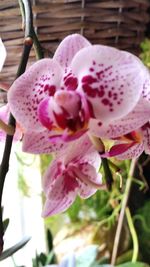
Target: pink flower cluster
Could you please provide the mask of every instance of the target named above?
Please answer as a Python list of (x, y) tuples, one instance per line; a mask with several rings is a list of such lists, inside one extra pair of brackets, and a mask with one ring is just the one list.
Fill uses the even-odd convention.
[(66, 210), (72, 203), (75, 199), (76, 195), (86, 198), (94, 194), (97, 189), (102, 187), (102, 179), (99, 169), (101, 161), (99, 153), (95, 149), (90, 137), (109, 139), (114, 140), (114, 144), (109, 151), (106, 152), (101, 156), (108, 157), (116, 156), (121, 159), (137, 157), (145, 150), (146, 153), (150, 153), (150, 143), (149, 138), (150, 126), (149, 122), (150, 114), (150, 76), (147, 69), (137, 57), (127, 52), (110, 47), (99, 45), (93, 45), (81, 35), (77, 34), (73, 34), (65, 38), (58, 47), (52, 59), (43, 59), (34, 64), (20, 77), (13, 84), (8, 93), (8, 98), (9, 108), (24, 132), (23, 145), (23, 149), (25, 152), (38, 154), (55, 152), (55, 158), (48, 169), (43, 179), (43, 185), (46, 196), (46, 203), (43, 215), (48, 216)]

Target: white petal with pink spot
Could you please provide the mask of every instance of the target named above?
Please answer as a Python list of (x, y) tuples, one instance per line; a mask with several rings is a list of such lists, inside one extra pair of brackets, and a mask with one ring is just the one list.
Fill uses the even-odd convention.
[(106, 122), (123, 117), (133, 109), (137, 103), (140, 97), (141, 93), (143, 89), (143, 84), (145, 80), (145, 73), (147, 72), (144, 66), (137, 57), (127, 52), (120, 51), (114, 48), (103, 46), (97, 45), (93, 45), (85, 48), (75, 55), (71, 64), (71, 68), (73, 73), (78, 79), (79, 84), (77, 90), (84, 93), (87, 97), (93, 108), (94, 113), (95, 117), (101, 120)]

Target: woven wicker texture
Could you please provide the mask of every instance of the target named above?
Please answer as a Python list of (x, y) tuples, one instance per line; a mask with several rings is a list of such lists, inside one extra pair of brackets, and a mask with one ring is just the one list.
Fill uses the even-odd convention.
[[(133, 52), (138, 55), (139, 51), (139, 45), (145, 35), (146, 25), (150, 20), (150, 16), (148, 13), (148, 9), (150, 4), (149, 0), (99, 0), (77, 0), (33, 0), (34, 23), (40, 41), (47, 52), (46, 56), (54, 52), (59, 42), (67, 35), (76, 32), (83, 34), (86, 37), (93, 43), (110, 45)], [(0, 0), (0, 34), (6, 46), (8, 55), (1, 77), (1, 81), (8, 81), (13, 82), (21, 54), (23, 38), (22, 26), (20, 12), (17, 0), (13, 1), (9, 0)], [(30, 58), (31, 63), (33, 60), (34, 52), (33, 49)]]

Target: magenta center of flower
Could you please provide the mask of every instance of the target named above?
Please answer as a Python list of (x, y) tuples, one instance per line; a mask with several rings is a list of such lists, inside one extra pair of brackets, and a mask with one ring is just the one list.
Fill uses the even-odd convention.
[(39, 119), (43, 126), (49, 129), (49, 130), (53, 130), (58, 131), (58, 132), (63, 134), (63, 133), (66, 129), (68, 133), (68, 135), (72, 135), (77, 134), (77, 136), (80, 136), (80, 131), (84, 133), (87, 128), (89, 119), (90, 117), (90, 107), (86, 101), (86, 100), (81, 97), (76, 91), (70, 91), (60, 90), (55, 92), (54, 96), (49, 97), (45, 99), (40, 103), (38, 111)]

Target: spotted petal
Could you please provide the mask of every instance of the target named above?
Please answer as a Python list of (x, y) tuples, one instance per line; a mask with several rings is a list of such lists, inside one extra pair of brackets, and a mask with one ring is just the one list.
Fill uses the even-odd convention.
[[(9, 105), (7, 104), (1, 107), (0, 108), (0, 119), (6, 123), (8, 123), (9, 116), (10, 112)], [(19, 125), (17, 123), (16, 128), (16, 130), (14, 136), (14, 140), (17, 141), (21, 139), (22, 135), (22, 131)], [(0, 141), (4, 141), (6, 137), (6, 133), (2, 130), (0, 128)]]
[(121, 160), (136, 158), (137, 158), (141, 155), (144, 150), (144, 146), (143, 143), (135, 143), (135, 145), (130, 147), (127, 151), (117, 156), (118, 159)]
[(113, 122), (104, 124), (101, 120), (91, 119), (89, 123), (89, 127), (91, 134), (92, 134), (99, 137), (108, 138), (116, 138), (116, 137), (124, 135), (139, 128), (143, 125), (149, 120), (150, 116), (150, 103), (144, 99), (142, 97), (134, 109), (129, 114), (118, 120), (114, 120)]
[[(10, 110), (9, 112), (9, 106), (7, 105), (3, 105), (5, 106), (0, 107), (0, 119), (6, 123), (7, 123), (9, 115)], [(5, 139), (6, 135), (6, 133), (2, 130), (0, 128), (0, 141), (3, 141)]]
[[(23, 151), (28, 153), (37, 154), (47, 154), (58, 151), (65, 147), (67, 144), (60, 140), (56, 142), (53, 142), (49, 140), (50, 136), (50, 134), (49, 130), (45, 130), (41, 132), (28, 132), (24, 134), (23, 141)], [(54, 132), (50, 133), (53, 134), (57, 134)]]
[(78, 79), (79, 85), (77, 90), (85, 94), (92, 106), (96, 118), (106, 122), (110, 122), (121, 118), (129, 113), (135, 106), (139, 100), (141, 93), (143, 89), (143, 85), (147, 71), (145, 67), (139, 59), (135, 56), (127, 52), (117, 50), (117, 49), (105, 46), (95, 45), (84, 48), (75, 55), (71, 64), (71, 68), (73, 73)]
[[(78, 186), (77, 180), (72, 178), (72, 177), (61, 175), (62, 176), (58, 177), (57, 178), (53, 184), (52, 183), (51, 188), (48, 192), (48, 195), (46, 201), (44, 209), (42, 214), (44, 217), (49, 216), (65, 211), (74, 201), (76, 197), (76, 189)], [(55, 178), (51, 172), (51, 167), (50, 167), (45, 175), (47, 176), (47, 175), (52, 177), (52, 175), (54, 180)], [(47, 177), (46, 180), (48, 180)]]
[(138, 143), (134, 142), (129, 142), (131, 143), (121, 143), (113, 145), (109, 151), (103, 154), (102, 153), (102, 157), (113, 157), (117, 156), (121, 154), (123, 154), (128, 151), (129, 151), (129, 149), (133, 147)]
[(97, 162), (98, 161), (93, 159), (91, 154), (89, 157), (89, 151), (91, 151), (91, 147), (92, 145), (90, 140), (87, 134), (85, 133), (84, 135), (77, 140), (74, 141), (74, 142), (67, 146), (67, 151), (64, 150), (60, 155), (60, 158), (64, 158), (63, 159), (64, 164), (66, 164), (71, 161), (77, 161), (82, 159), (81, 163), (82, 162), (89, 160), (91, 164), (92, 159), (93, 160), (97, 167), (98, 164), (99, 163), (100, 166), (100, 159), (99, 159), (97, 164)]
[[(94, 194), (97, 190), (98, 188), (101, 189), (103, 188), (102, 181), (102, 176), (99, 172), (98, 174), (95, 169), (92, 165), (88, 164), (80, 164), (80, 166), (78, 170), (78, 174), (82, 179), (82, 183), (81, 180), (78, 181), (79, 185), (79, 189), (78, 194), (83, 198), (88, 198)], [(95, 183), (95, 187), (94, 189), (94, 185)], [(97, 183), (97, 187), (96, 189), (96, 185)], [(84, 180), (83, 178), (84, 175)], [(100, 165), (99, 166), (100, 168)]]
[(64, 69), (65, 70), (67, 69), (76, 53), (81, 49), (87, 46), (89, 46), (91, 45), (89, 41), (85, 38), (82, 36), (78, 34), (73, 34), (68, 36), (60, 43), (60, 44), (57, 49), (55, 53), (53, 58), (57, 61), (59, 62), (59, 63)]
[(0, 37), (0, 70), (1, 72), (6, 56), (6, 50), (4, 45)]
[(60, 89), (60, 83), (62, 76), (62, 70), (58, 63), (53, 60), (49, 59), (43, 59), (34, 64), (21, 76), (16, 80), (10, 88), (8, 94), (8, 100), (10, 107), (11, 112), (24, 129), (26, 131), (39, 131), (39, 132), (43, 130), (43, 126), (40, 122), (38, 118), (37, 109), (40, 103), (45, 97), (53, 95), (57, 89)]

